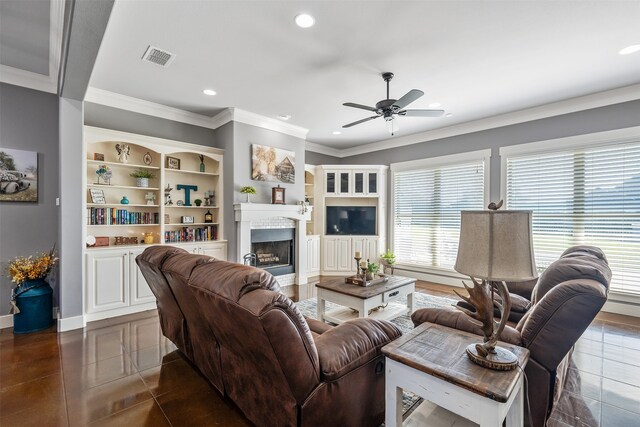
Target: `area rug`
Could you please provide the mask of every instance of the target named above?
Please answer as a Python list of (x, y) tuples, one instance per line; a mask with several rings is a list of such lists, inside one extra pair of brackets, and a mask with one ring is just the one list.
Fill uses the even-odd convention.
[[(442, 297), (418, 293), (414, 293), (414, 310), (422, 308), (438, 308), (448, 306), (455, 304), (458, 300), (454, 298)], [(304, 316), (317, 319), (317, 298), (313, 298), (301, 301), (295, 304)], [(409, 392), (403, 392), (403, 413), (405, 417), (423, 400), (418, 396)], [(401, 315), (390, 320), (393, 323), (404, 333), (411, 331), (414, 327), (409, 315)], [(326, 312), (342, 306), (326, 301)], [(400, 299), (396, 302), (406, 304), (406, 299)]]

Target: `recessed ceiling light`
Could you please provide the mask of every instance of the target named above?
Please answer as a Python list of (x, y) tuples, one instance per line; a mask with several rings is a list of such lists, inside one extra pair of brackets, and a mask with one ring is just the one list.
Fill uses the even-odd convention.
[(449, 118), (447, 117), (451, 117), (454, 115), (451, 113), (447, 113), (446, 112), (445, 117)]
[(331, 133), (333, 133), (333, 135), (339, 135), (343, 132), (339, 131), (335, 131)]
[(435, 102), (428, 105), (429, 108), (435, 108), (433, 109), (441, 107), (442, 104), (437, 102)]
[(307, 28), (311, 27), (315, 24), (315, 20), (311, 15), (304, 13), (296, 15), (294, 19), (296, 24), (297, 25), (302, 28)]
[(285, 121), (289, 120), (291, 117), (291, 115), (279, 115), (278, 118)]
[(207, 95), (212, 96), (216, 95), (216, 91), (215, 91), (211, 89), (206, 89), (202, 91), (204, 92), (203, 93)]
[(622, 49), (618, 52), (621, 55), (626, 55), (634, 53), (640, 51), (640, 44), (635, 44), (637, 45), (631, 45), (626, 47)]

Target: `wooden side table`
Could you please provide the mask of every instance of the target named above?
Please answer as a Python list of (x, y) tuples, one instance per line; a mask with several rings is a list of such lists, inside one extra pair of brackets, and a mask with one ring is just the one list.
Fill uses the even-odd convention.
[(386, 358), (386, 427), (402, 426), (402, 391), (406, 389), (437, 405), (478, 424), (482, 427), (501, 427), (505, 417), (507, 427), (515, 426), (519, 427), (523, 426), (524, 414), (523, 396), (524, 392), (522, 372), (529, 358), (529, 351), (524, 348), (501, 342), (500, 345), (509, 349), (518, 357), (518, 363), (522, 370), (518, 369), (511, 371), (496, 371), (487, 369), (475, 364), (468, 359), (464, 349), (471, 343), (479, 342), (483, 337), (430, 323), (424, 323), (412, 331), (382, 348)]

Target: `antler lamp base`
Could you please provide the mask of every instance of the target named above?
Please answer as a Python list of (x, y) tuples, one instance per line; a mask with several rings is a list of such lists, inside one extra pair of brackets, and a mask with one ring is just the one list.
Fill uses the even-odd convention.
[(505, 371), (509, 371), (514, 369), (518, 366), (517, 362), (517, 358), (514, 353), (504, 348), (497, 346), (494, 349), (495, 353), (489, 352), (485, 357), (479, 352), (477, 347), (482, 345), (480, 344), (471, 344), (466, 348), (466, 352), (470, 360), (479, 365), (489, 369)]

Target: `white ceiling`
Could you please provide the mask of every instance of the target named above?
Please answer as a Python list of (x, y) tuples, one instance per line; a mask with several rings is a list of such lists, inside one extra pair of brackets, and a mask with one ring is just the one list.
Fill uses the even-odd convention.
[[(400, 137), (607, 90), (640, 83), (640, 53), (621, 57), (617, 52), (627, 45), (640, 44), (640, 1), (197, 1), (176, 1), (116, 0), (91, 80), (92, 87), (210, 116), (229, 106), (274, 118), (283, 113), (292, 116), (288, 123), (310, 129), (307, 140), (337, 148), (346, 148), (390, 138), (381, 118), (346, 130), (342, 125), (371, 115), (366, 111), (341, 106), (344, 101), (372, 105), (385, 97), (385, 86), (379, 74), (385, 70), (396, 73), (391, 85), (391, 98), (398, 98), (412, 88), (422, 89), (426, 94), (409, 108), (427, 108), (431, 102), (441, 102), (452, 118), (399, 118)], [(149, 44), (177, 54), (174, 62), (167, 69), (139, 60)], [(316, 25), (308, 30), (296, 27), (292, 18), (304, 10), (316, 17)], [(202, 94), (204, 88), (213, 88), (219, 94), (211, 98)], [(331, 135), (341, 129), (342, 135)]]

